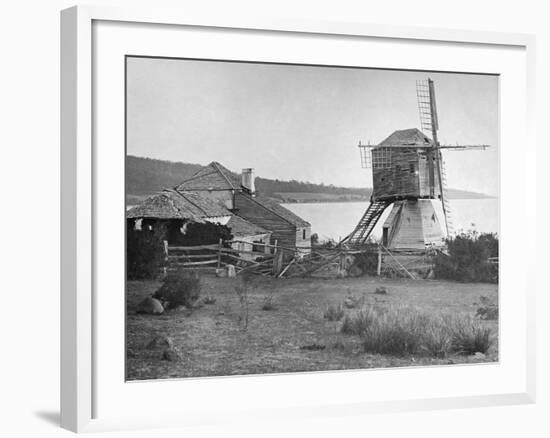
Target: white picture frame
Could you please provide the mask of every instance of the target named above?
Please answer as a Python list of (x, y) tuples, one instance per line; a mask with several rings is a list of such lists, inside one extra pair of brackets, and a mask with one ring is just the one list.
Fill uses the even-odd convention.
[[(94, 31), (94, 23), (131, 23), (133, 27), (156, 25), (158, 30), (166, 26), (183, 26), (206, 33), (213, 29), (239, 30), (246, 38), (247, 33), (272, 32), (297, 38), (308, 36), (348, 36), (352, 41), (364, 38), (385, 40), (389, 44), (407, 43), (412, 50), (423, 44), (451, 44), (462, 47), (466, 51), (481, 46), (491, 49), (508, 50), (520, 53), (524, 63), (520, 66), (526, 81), (525, 87), (518, 91), (525, 117), (518, 132), (509, 135), (523, 136), (525, 154), (536, 151), (533, 130), (534, 110), (534, 61), (535, 39), (532, 35), (377, 25), (362, 23), (319, 22), (300, 19), (283, 19), (236, 16), (195, 16), (192, 11), (132, 10), (90, 6), (79, 6), (62, 11), (61, 20), (61, 270), (61, 427), (77, 432), (197, 424), (234, 419), (236, 413), (214, 407), (207, 411), (198, 403), (197, 412), (191, 419), (176, 409), (165, 414), (158, 413), (148, 418), (142, 415), (130, 416), (121, 410), (120, 414), (98, 415), (102, 408), (97, 394), (102, 380), (101, 369), (108, 365), (101, 362), (96, 353), (101, 347), (96, 325), (100, 307), (96, 298), (98, 280), (97, 263), (97, 228), (99, 199), (95, 184), (101, 163), (94, 152), (94, 121), (98, 118), (94, 85), (98, 71), (93, 61), (97, 55), (97, 35)], [(523, 346), (516, 389), (483, 393), (417, 398), (413, 395), (397, 392), (387, 399), (346, 398), (342, 393), (337, 402), (331, 402), (328, 397), (314, 401), (304, 399), (300, 406), (291, 405), (282, 398), (277, 398), (268, 406), (262, 406), (262, 400), (255, 401), (259, 408), (238, 413), (242, 418), (267, 416), (290, 417), (353, 414), (530, 403), (535, 401), (535, 342), (534, 275), (527, 275), (529, 267), (524, 263), (516, 274), (521, 293), (518, 298), (520, 305), (505, 306), (501, 322), (506, 326), (511, 318), (520, 321), (518, 343)], [(253, 377), (240, 381), (236, 378), (193, 380), (193, 389), (208, 386), (210, 391), (230, 390), (253, 381), (256, 385), (268, 377)], [(525, 203), (534, 198), (535, 174), (519, 167), (520, 188)], [(295, 375), (276, 383), (295, 384), (301, 380), (331, 379), (331, 373), (315, 376)], [(505, 237), (502, 248), (505, 266), (507, 253), (515, 243)], [(503, 186), (503, 204), (506, 209), (506, 197), (516, 197)], [(402, 374), (405, 379), (407, 371), (391, 369), (377, 372)], [(181, 385), (177, 382), (164, 382), (160, 391), (169, 390), (169, 385)], [(532, 219), (534, 213), (524, 210), (522, 219)], [(351, 372), (339, 373), (339, 379), (350, 379)], [(133, 397), (146, 389), (133, 386)], [(416, 372), (420, 380), (433, 371)], [(535, 246), (532, 237), (524, 246)], [(437, 66), (437, 60), (432, 60), (432, 66)], [(468, 372), (477, 373), (473, 367)]]

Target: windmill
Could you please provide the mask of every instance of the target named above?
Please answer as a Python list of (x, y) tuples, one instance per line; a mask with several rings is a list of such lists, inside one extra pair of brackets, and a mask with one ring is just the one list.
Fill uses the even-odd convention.
[(416, 89), (421, 130), (415, 128), (396, 131), (377, 145), (359, 144), (361, 164), (365, 168), (372, 168), (373, 180), (373, 190), (370, 204), (353, 231), (339, 243), (351, 246), (360, 246), (366, 242), (383, 213), (391, 204), (393, 207), (383, 226), (382, 244), (387, 248), (400, 249), (424, 249), (427, 245), (442, 244), (444, 236), (431, 200), (438, 199), (442, 206), (446, 236), (452, 235), (452, 219), (446, 191), (446, 177), (441, 150), (446, 149), (452, 150), (485, 149), (489, 145), (440, 145), (437, 133), (439, 127), (433, 79), (416, 81)]

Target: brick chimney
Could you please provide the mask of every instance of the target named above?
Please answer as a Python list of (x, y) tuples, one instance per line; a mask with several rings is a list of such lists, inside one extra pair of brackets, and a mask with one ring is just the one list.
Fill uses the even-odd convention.
[(252, 168), (245, 168), (243, 169), (242, 170), (242, 180), (241, 185), (246, 192), (252, 195), (256, 194), (255, 193), (254, 176), (254, 169)]

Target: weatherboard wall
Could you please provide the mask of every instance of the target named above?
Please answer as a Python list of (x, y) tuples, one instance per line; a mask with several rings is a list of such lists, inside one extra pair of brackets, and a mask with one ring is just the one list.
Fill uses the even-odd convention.
[(240, 194), (236, 194), (235, 199), (235, 205), (236, 209), (234, 212), (243, 218), (272, 232), (271, 241), (277, 240), (278, 245), (286, 247), (295, 247), (297, 243), (297, 227), (293, 225), (278, 215), (261, 205), (255, 202), (252, 197)]
[[(429, 197), (430, 193), (428, 157), (424, 149), (401, 147), (386, 147), (384, 148), (377, 148), (372, 150), (373, 158), (373, 197), (374, 201), (395, 198)], [(434, 175), (435, 197), (439, 195), (437, 175), (437, 171), (434, 171)]]

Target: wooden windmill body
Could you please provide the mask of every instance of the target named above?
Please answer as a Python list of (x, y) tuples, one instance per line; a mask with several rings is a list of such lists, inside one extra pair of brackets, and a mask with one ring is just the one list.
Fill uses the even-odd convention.
[[(452, 223), (449, 205), (446, 194), (446, 179), (441, 149), (484, 149), (488, 145), (441, 145), (437, 138), (438, 122), (433, 80), (429, 79), (425, 81), (417, 81), (417, 97), (422, 131), (416, 128), (395, 131), (388, 137), (377, 145), (359, 145), (362, 167), (372, 168), (373, 180), (373, 189), (370, 205), (353, 231), (339, 243), (351, 246), (360, 246), (366, 242), (383, 212), (393, 204), (392, 210), (383, 225), (382, 245), (390, 249), (424, 249), (428, 246), (443, 245), (445, 236), (450, 236), (452, 232)], [(444, 233), (432, 202), (433, 199), (441, 201), (444, 218)], [(425, 132), (432, 134), (430, 138)]]

